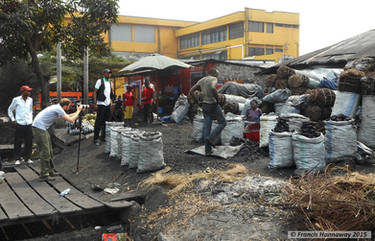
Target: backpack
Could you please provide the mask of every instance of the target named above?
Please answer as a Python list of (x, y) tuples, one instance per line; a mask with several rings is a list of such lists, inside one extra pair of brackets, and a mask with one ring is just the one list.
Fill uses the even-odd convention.
[[(103, 78), (101, 80), (101, 85), (99, 89), (98, 88), (97, 96), (97, 100), (101, 101), (105, 101), (106, 97), (104, 93), (105, 86)], [(113, 100), (115, 99), (115, 96), (113, 92), (112, 91), (112, 83), (110, 82), (111, 89), (110, 92), (110, 99)]]

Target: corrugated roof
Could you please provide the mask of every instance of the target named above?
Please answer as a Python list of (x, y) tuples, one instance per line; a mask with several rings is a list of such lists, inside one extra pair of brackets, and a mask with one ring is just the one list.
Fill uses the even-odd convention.
[[(314, 66), (318, 65), (322, 66), (339, 67), (344, 67), (347, 62), (354, 60), (361, 57), (375, 57), (375, 30), (371, 30), (342, 41), (338, 43), (328, 47), (323, 48), (307, 54), (301, 56), (283, 63), (291, 67), (297, 68), (304, 68), (310, 66)], [(270, 70), (277, 68), (281, 65), (279, 64), (271, 67)]]

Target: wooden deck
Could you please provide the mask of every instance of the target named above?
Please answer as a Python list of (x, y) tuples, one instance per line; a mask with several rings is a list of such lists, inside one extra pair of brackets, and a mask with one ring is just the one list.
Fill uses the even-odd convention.
[[(40, 219), (44, 219), (58, 215), (66, 216), (71, 215), (82, 215), (88, 213), (104, 211), (113, 208), (126, 208), (131, 206), (130, 202), (123, 201), (119, 202), (110, 202), (108, 203), (97, 200), (83, 193), (73, 186), (61, 176), (57, 176), (55, 181), (41, 182), (39, 179), (38, 170), (26, 166), (14, 167), (15, 172), (9, 172), (5, 174), (5, 180), (0, 185), (0, 227), (11, 225), (17, 223), (24, 223), (36, 221)], [(70, 187), (70, 194), (60, 198), (59, 193)]]

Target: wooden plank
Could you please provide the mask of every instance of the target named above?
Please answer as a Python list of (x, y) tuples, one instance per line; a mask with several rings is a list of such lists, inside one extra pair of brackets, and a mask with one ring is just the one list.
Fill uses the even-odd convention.
[(58, 192), (53, 188), (45, 181), (41, 182), (38, 175), (32, 170), (26, 166), (20, 167), (15, 167), (16, 171), (26, 180), (33, 189), (49, 203), (61, 213), (69, 213), (79, 211), (82, 209), (72, 203), (64, 197), (60, 197)]
[[(59, 175), (59, 176), (53, 178), (57, 179), (51, 183), (54, 187), (56, 189), (60, 192), (61, 192), (69, 188), (70, 188), (70, 190), (69, 194), (65, 196), (68, 199), (77, 205), (84, 209), (86, 209), (99, 208), (104, 206), (104, 204), (86, 195), (67, 182), (63, 177)], [(40, 168), (38, 167), (32, 166), (30, 168), (39, 174), (40, 172)]]
[(103, 204), (95, 200), (84, 194), (78, 190), (73, 186), (67, 182), (60, 176), (58, 176), (55, 181), (53, 181), (52, 185), (60, 192), (61, 192), (69, 188), (70, 188), (70, 192), (65, 197), (71, 201), (72, 202), (84, 209), (86, 209), (99, 208), (104, 206)]
[(23, 202), (35, 215), (40, 216), (49, 214), (54, 212), (55, 208), (53, 207), (41, 198), (22, 178), (18, 173), (7, 173), (6, 177), (7, 183), (11, 186), (13, 190)]
[(2, 222), (6, 220), (8, 220), (8, 218), (4, 211), (3, 211), (1, 207), (0, 208), (0, 222)]
[[(6, 182), (2, 182), (0, 185), (0, 203), (4, 210), (7, 214), (9, 218), (10, 219), (14, 219), (30, 217), (35, 216), (27, 208), (18, 198), (11, 189)], [(7, 174), (5, 174), (5, 179), (7, 176)]]
[(121, 200), (123, 201), (108, 202), (104, 202), (105, 205), (110, 208), (115, 209), (119, 209), (131, 207), (134, 204), (131, 202), (127, 202), (129, 201)]

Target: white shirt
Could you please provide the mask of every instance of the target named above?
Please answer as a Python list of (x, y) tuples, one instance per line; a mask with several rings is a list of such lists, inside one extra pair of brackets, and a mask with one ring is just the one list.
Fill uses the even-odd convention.
[[(110, 105), (111, 101), (110, 97), (111, 93), (111, 84), (109, 80), (105, 81), (103, 78), (104, 86), (105, 86), (104, 90), (104, 94), (106, 98), (105, 101), (101, 101), (97, 100), (97, 105), (102, 105), (106, 106)], [(98, 79), (95, 85), (95, 89), (99, 89), (101, 85), (101, 79)]]
[[(13, 98), (12, 102), (8, 109), (8, 115), (11, 120), (11, 121), (15, 121), (20, 125), (28, 125), (32, 124), (33, 111), (32, 109), (33, 105), (33, 101), (31, 97), (27, 97), (26, 101), (21, 97), (23, 96), (19, 96), (14, 98)], [(14, 109), (16, 112), (15, 118), (14, 115)]]
[(57, 118), (67, 115), (63, 108), (62, 108), (60, 104), (57, 104), (49, 106), (37, 114), (32, 125), (32, 126), (43, 130), (47, 130), (54, 122)]

